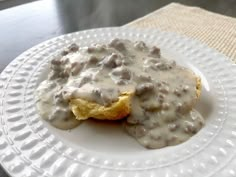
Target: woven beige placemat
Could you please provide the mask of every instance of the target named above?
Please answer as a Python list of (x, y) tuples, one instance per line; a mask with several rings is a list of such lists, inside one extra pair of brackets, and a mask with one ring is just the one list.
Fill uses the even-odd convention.
[(210, 12), (206, 10), (196, 7), (191, 7), (183, 5), (176, 3), (172, 3), (141, 18), (134, 21), (125, 26), (132, 26), (142, 28), (155, 28), (160, 30), (174, 32), (188, 36), (188, 37), (196, 39), (206, 44), (210, 47), (215, 49), (224, 54), (236, 62), (236, 19), (234, 18), (225, 16)]

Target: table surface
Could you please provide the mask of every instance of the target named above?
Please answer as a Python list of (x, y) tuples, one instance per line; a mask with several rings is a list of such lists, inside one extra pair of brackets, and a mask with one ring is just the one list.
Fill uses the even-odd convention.
[[(75, 31), (93, 28), (111, 26), (121, 26), (139, 17), (141, 17), (171, 2), (170, 0), (159, 0), (161, 1), (151, 0), (148, 1), (144, 0), (122, 0), (118, 1), (114, 0), (101, 0), (99, 1), (93, 0), (40, 0), (0, 11), (0, 52), (1, 56), (0, 61), (0, 72), (16, 57), (21, 53), (31, 47), (50, 38)], [(236, 17), (236, 0), (230, 0), (226, 1), (218, 0), (207, 0), (209, 1), (201, 0), (197, 1), (193, 0), (179, 0), (178, 2), (188, 5), (197, 6), (204, 8), (211, 11), (234, 17)], [(0, 166), (0, 177), (8, 177), (8, 176)], [(1, 8), (1, 1), (0, 3), (0, 10)]]

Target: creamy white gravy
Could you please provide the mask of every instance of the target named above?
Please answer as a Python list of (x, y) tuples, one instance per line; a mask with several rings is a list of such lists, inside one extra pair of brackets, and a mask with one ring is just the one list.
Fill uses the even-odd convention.
[(155, 47), (148, 47), (144, 42), (140, 41), (133, 43), (128, 40), (116, 39), (106, 45), (102, 45), (96, 44), (91, 47), (80, 48), (74, 44), (64, 51), (61, 57), (56, 58), (51, 61), (51, 70), (47, 80), (43, 81), (38, 88), (36, 94), (38, 99), (37, 106), (41, 116), (47, 120), (54, 126), (61, 129), (70, 129), (75, 127), (80, 123), (75, 118), (68, 105), (70, 98), (81, 98), (107, 106), (118, 100), (120, 93), (127, 91), (134, 92), (131, 104), (131, 113), (124, 121), (124, 127), (130, 135), (137, 139), (139, 143), (148, 148), (159, 148), (180, 143), (185, 141), (198, 132), (204, 124), (204, 119), (193, 107), (197, 99), (196, 88), (196, 75), (189, 70), (180, 66), (176, 65), (175, 61), (167, 60), (161, 57), (159, 48)]

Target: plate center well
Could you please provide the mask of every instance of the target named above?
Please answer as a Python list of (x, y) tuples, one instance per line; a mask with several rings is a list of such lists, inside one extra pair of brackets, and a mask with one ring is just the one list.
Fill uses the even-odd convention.
[[(151, 152), (151, 151), (143, 147), (133, 138), (126, 133), (122, 126), (122, 121), (102, 121), (90, 119), (83, 122), (77, 127), (71, 130), (65, 131), (52, 127), (47, 121), (43, 121), (50, 131), (54, 134), (66, 144), (72, 147), (77, 148), (84, 148), (88, 150), (104, 153), (115, 154), (128, 154), (138, 152)], [(200, 99), (197, 104), (195, 108), (206, 118), (207, 122), (213, 115), (215, 111), (214, 98), (212, 95), (213, 92), (209, 82), (205, 76), (205, 73), (203, 73), (196, 67), (190, 62), (182, 56), (177, 57), (169, 52), (164, 50), (163, 53), (164, 57), (171, 59), (177, 59), (177, 63), (184, 66), (189, 68), (201, 77), (202, 83), (202, 91)], [(45, 79), (46, 79), (49, 69), (45, 67), (45, 73), (44, 71), (38, 81), (40, 82)], [(176, 146), (164, 148), (163, 150), (168, 149), (172, 149), (180, 147), (183, 144)], [(191, 139), (195, 139), (194, 135)], [(189, 143), (188, 141), (185, 143)], [(207, 126), (206, 125), (203, 129)]]

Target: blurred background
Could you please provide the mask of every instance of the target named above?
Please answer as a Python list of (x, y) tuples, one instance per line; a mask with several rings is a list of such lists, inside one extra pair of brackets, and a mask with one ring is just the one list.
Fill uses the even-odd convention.
[[(172, 2), (171, 0), (37, 0), (39, 1), (31, 0), (0, 0), (0, 57), (0, 73), (5, 67), (5, 66), (21, 53), (31, 47), (50, 38), (63, 34), (86, 29), (110, 26), (121, 26), (160, 8)], [(176, 0), (176, 2), (191, 6), (195, 6), (203, 8), (207, 10), (232, 17), (236, 17), (236, 0)], [(7, 174), (0, 168), (0, 177), (7, 177)]]
[[(65, 27), (66, 32), (70, 32), (75, 30), (82, 29), (107, 26), (119, 26), (129, 22), (148, 13), (164, 6), (174, 1), (169, 0), (110, 0), (40, 0), (43, 1), (49, 1), (53, 2), (55, 9), (56, 13), (60, 16), (60, 21), (65, 25), (70, 25)], [(216, 12), (222, 14), (234, 17), (236, 16), (236, 0), (177, 0), (173, 2), (181, 3), (186, 5), (195, 6), (201, 7), (210, 11)], [(36, 2), (33, 0), (0, 0), (0, 10), (9, 8), (27, 3)], [(41, 12), (44, 13), (44, 9), (41, 9)], [(44, 2), (49, 4), (51, 2)]]
[[(145, 15), (166, 5), (172, 2), (171, 0), (96, 0), (37, 0), (39, 1), (31, 0), (0, 0), (0, 52), (1, 56), (0, 71), (12, 60), (18, 55), (29, 48), (43, 41), (59, 35), (76, 31), (93, 28), (111, 26), (120, 26)], [(236, 0), (176, 0), (176, 2), (191, 6), (198, 6), (210, 11), (233, 17), (236, 17)]]

